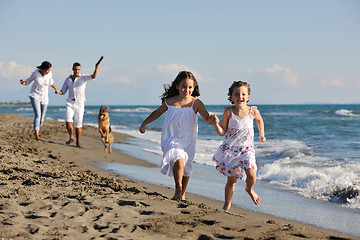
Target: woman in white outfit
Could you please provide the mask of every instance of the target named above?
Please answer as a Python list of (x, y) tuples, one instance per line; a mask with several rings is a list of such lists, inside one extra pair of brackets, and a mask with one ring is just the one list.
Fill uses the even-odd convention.
[(55, 87), (54, 82), (52, 77), (51, 66), (52, 68), (51, 62), (45, 61), (39, 66), (37, 66), (37, 69), (33, 72), (29, 78), (25, 80), (21, 78), (20, 83), (23, 85), (27, 85), (33, 83), (30, 92), (29, 96), (35, 116), (34, 119), (34, 125), (35, 139), (38, 140), (40, 139), (40, 133), (39, 135), (40, 127), (44, 120), (48, 104), (48, 90), (49, 86), (54, 87), (55, 93), (59, 93), (59, 90)]

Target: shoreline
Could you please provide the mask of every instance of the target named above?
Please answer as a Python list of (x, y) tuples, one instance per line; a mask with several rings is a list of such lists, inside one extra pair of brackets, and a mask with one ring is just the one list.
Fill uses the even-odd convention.
[[(113, 154), (104, 153), (97, 128), (89, 126), (83, 126), (81, 149), (64, 144), (68, 137), (64, 123), (46, 119), (41, 131), (41, 141), (33, 140), (32, 118), (11, 114), (1, 114), (1, 134), (0, 205), (0, 217), (1, 221), (0, 236), (5, 239), (39, 238), (68, 239), (90, 238), (141, 239), (200, 239), (248, 238), (259, 239), (269, 238), (282, 239), (315, 238), (320, 239), (359, 239), (355, 237), (310, 225), (259, 213), (233, 206), (229, 215), (221, 211), (222, 202), (188, 193), (187, 200), (181, 202), (170, 200), (174, 189), (142, 182), (97, 168), (93, 163), (112, 162), (149, 167), (155, 167), (150, 163), (131, 157), (113, 148)], [(118, 133), (114, 133), (115, 142), (119, 142), (128, 136)]]

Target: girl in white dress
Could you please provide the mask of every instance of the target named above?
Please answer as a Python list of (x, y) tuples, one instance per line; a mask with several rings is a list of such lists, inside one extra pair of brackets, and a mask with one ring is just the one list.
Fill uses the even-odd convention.
[(209, 115), (203, 103), (197, 98), (200, 94), (198, 84), (193, 74), (187, 71), (181, 71), (177, 76), (170, 86), (165, 86), (165, 91), (162, 97), (162, 105), (148, 116), (139, 128), (140, 133), (145, 133), (147, 125), (160, 117), (163, 113), (167, 112), (163, 123), (161, 141), (161, 146), (163, 153), (163, 159), (161, 165), (161, 172), (174, 177), (175, 185), (175, 191), (173, 199), (178, 200), (185, 200), (185, 195), (187, 186), (192, 170), (192, 162), (194, 158), (196, 141), (198, 130), (198, 120), (197, 113), (199, 113), (206, 122), (210, 125), (214, 123), (214, 117)]
[(260, 202), (260, 198), (253, 189), (256, 179), (256, 172), (257, 168), (255, 159), (254, 138), (253, 119), (255, 119), (259, 132), (259, 138), (262, 143), (266, 141), (264, 130), (264, 123), (261, 115), (259, 111), (256, 107), (249, 107), (247, 104), (251, 92), (249, 83), (239, 81), (235, 81), (229, 89), (228, 96), (230, 101), (234, 106), (224, 109), (223, 118), (221, 124), (217, 116), (215, 116), (215, 128), (218, 134), (222, 136), (225, 135), (225, 139), (222, 144), (214, 155), (212, 160), (216, 161), (216, 169), (228, 178), (225, 187), (225, 202), (223, 208), (227, 213), (230, 209), (232, 197), (237, 179), (238, 178), (246, 181), (246, 191), (257, 206)]

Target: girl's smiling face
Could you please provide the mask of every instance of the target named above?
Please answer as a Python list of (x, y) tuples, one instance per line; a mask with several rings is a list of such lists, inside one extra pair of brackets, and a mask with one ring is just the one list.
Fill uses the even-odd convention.
[(180, 97), (182, 98), (186, 98), (192, 95), (192, 94), (194, 90), (194, 81), (191, 79), (187, 78), (182, 80), (181, 81), (176, 87), (178, 89)]
[(235, 87), (232, 93), (231, 98), (231, 99), (234, 103), (236, 105), (246, 104), (249, 100), (248, 88), (244, 86), (240, 86), (242, 87)]

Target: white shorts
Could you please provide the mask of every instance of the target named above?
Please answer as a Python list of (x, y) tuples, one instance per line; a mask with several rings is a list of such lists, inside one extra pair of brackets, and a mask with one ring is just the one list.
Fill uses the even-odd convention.
[(65, 120), (67, 122), (74, 122), (74, 127), (77, 128), (81, 128), (82, 126), (84, 111), (84, 104), (80, 104), (75, 102), (68, 102), (66, 103)]

